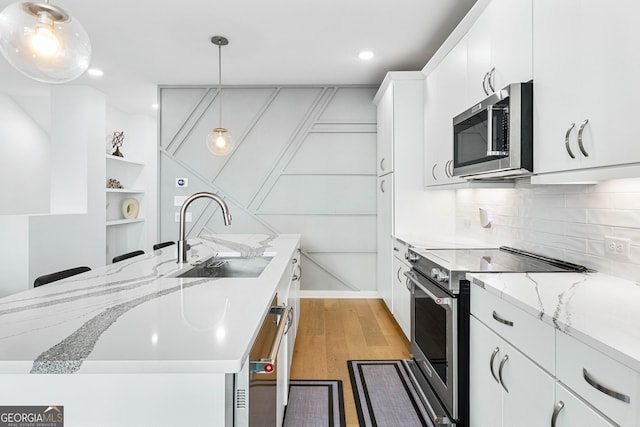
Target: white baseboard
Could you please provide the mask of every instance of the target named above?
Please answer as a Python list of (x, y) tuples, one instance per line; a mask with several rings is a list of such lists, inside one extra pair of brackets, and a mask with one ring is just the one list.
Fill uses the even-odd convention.
[(310, 291), (300, 290), (300, 298), (306, 298), (313, 299), (311, 298), (320, 299), (324, 298), (327, 299), (373, 299), (379, 299), (381, 298), (380, 294), (376, 291)]

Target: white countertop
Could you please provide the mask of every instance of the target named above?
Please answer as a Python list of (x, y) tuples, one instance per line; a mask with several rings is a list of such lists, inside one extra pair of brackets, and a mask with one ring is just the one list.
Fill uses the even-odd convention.
[(258, 278), (169, 278), (178, 271), (176, 245), (0, 299), (0, 373), (231, 373), (239, 371), (274, 296), (278, 285), (299, 242), (300, 235), (213, 235), (190, 240), (189, 262), (206, 259), (216, 253), (248, 256), (266, 254), (275, 255)]
[(472, 248), (482, 248), (487, 247), (487, 244), (473, 239), (458, 240), (452, 239), (443, 239), (433, 238), (415, 235), (396, 233), (393, 238), (407, 244), (408, 246), (420, 249), (449, 249)]
[(472, 286), (478, 285), (567, 334), (604, 353), (635, 370), (640, 372), (640, 283), (622, 279), (600, 273), (472, 273), (468, 273), (467, 278), (472, 282)]

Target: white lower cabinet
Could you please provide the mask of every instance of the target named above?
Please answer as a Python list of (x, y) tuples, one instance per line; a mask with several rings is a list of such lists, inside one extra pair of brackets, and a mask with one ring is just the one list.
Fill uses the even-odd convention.
[(489, 328), (472, 316), (470, 322), (470, 413), (469, 426), (474, 427), (500, 426), (507, 427), (536, 427), (549, 425), (553, 411), (554, 399), (554, 378), (539, 367)]
[(555, 328), (481, 287), (471, 285), (470, 349), (470, 427), (498, 426), (509, 427), (545, 426), (558, 427), (598, 427), (605, 426), (640, 427), (640, 406), (637, 401), (640, 394), (640, 373), (573, 337)]
[(595, 408), (621, 426), (640, 426), (640, 406), (637, 401), (640, 396), (640, 374), (597, 350), (558, 330), (556, 334), (557, 356), (557, 368), (556, 375), (559, 380)]
[(556, 400), (551, 426), (556, 427), (612, 427), (617, 425), (609, 421), (560, 383), (556, 383), (555, 393)]
[(377, 290), (387, 306), (390, 312), (393, 312), (393, 282), (391, 269), (392, 267), (391, 241), (393, 216), (393, 172), (378, 178), (377, 203)]
[(407, 251), (407, 246), (394, 239), (393, 246), (393, 302), (393, 315), (399, 325), (408, 339), (410, 339), (411, 327), (411, 318), (410, 313), (411, 295), (410, 288), (407, 287), (407, 279), (403, 274), (411, 269), (410, 265), (404, 261), (404, 257)]

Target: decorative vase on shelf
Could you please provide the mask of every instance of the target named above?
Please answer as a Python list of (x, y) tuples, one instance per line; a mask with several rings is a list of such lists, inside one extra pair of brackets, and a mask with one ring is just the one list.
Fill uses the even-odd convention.
[(139, 209), (139, 203), (137, 199), (133, 198), (128, 198), (123, 201), (122, 208), (122, 212), (125, 219), (134, 219), (138, 217)]

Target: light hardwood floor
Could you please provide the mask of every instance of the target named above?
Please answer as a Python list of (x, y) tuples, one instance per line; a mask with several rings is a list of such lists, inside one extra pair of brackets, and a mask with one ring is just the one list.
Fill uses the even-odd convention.
[(293, 357), (291, 379), (341, 379), (343, 384), (344, 399), (347, 427), (359, 427), (347, 365), (347, 360), (405, 359), (409, 357), (409, 343), (382, 300), (378, 299), (301, 299), (300, 320)]

